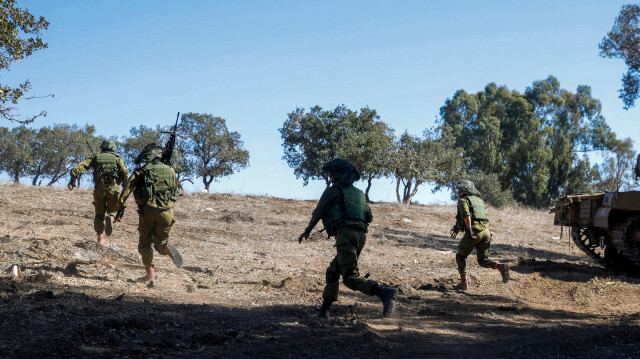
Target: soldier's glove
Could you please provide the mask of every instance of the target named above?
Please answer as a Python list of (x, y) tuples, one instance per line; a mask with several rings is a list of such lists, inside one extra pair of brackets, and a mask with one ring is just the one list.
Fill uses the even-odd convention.
[(472, 237), (476, 236), (475, 235), (473, 232), (473, 231), (472, 227), (466, 227), (465, 231)]
[(308, 239), (309, 236), (311, 232), (311, 229), (307, 228), (305, 228), (304, 232), (299, 236), (298, 241), (299, 239), (299, 244), (301, 243), (303, 239)]
[(459, 230), (457, 224), (456, 224), (451, 228), (450, 233), (450, 237), (452, 238), (456, 238), (459, 232)]

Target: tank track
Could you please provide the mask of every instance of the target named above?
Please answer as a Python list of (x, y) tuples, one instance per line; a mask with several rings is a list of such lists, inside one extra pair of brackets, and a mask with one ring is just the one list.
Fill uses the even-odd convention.
[(571, 227), (571, 238), (578, 248), (595, 260), (601, 264), (605, 266), (610, 266), (611, 262), (605, 257), (605, 251), (601, 249), (598, 253), (595, 248), (600, 248), (589, 245), (589, 238), (586, 233), (585, 234), (586, 229), (582, 227)]
[(635, 267), (636, 269), (640, 268), (640, 244), (633, 237), (633, 232), (640, 230), (640, 216), (636, 215), (628, 218), (623, 222), (615, 227), (612, 233), (612, 239), (615, 247), (627, 263), (626, 264)]

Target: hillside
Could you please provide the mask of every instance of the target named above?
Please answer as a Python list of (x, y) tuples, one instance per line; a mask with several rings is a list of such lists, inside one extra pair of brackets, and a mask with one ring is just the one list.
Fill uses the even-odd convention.
[(157, 256), (157, 285), (151, 288), (135, 280), (144, 273), (137, 251), (137, 216), (132, 197), (123, 222), (115, 225), (108, 249), (95, 244), (91, 191), (6, 185), (0, 187), (0, 270), (18, 263), (22, 277), (3, 272), (0, 283), (0, 357), (105, 357), (152, 358), (191, 357), (367, 358), (376, 357), (560, 357), (611, 358), (640, 357), (640, 279), (604, 269), (589, 259), (570, 242), (566, 228), (562, 238), (549, 213), (527, 209), (489, 209), (493, 239), (491, 256), (511, 264), (511, 282), (503, 284), (497, 271), (477, 267), (474, 253), (469, 258), (471, 286), (467, 293), (449, 290), (458, 277), (454, 260), (457, 241), (448, 237), (455, 213), (454, 206), (399, 206), (395, 204), (373, 204), (374, 219), (360, 263), (361, 272), (380, 282), (401, 288), (395, 316), (383, 320), (379, 301), (341, 287), (340, 299), (332, 308), (333, 321), (322, 324), (314, 322), (315, 306), (320, 305), (326, 267), (334, 255), (333, 242), (318, 232), (300, 245), (296, 239), (307, 223), (315, 202), (253, 196), (214, 194), (188, 194), (176, 204), (176, 222), (171, 239), (184, 256), (185, 266), (178, 270), (166, 256)]

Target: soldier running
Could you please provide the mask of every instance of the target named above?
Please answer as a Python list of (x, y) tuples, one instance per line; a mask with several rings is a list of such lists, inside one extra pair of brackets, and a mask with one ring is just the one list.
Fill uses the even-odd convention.
[(310, 222), (298, 239), (299, 243), (308, 238), (313, 228), (321, 218), (328, 235), (336, 237), (336, 244), (337, 254), (332, 261), (326, 271), (326, 285), (322, 295), (323, 299), (322, 305), (316, 316), (317, 320), (329, 320), (329, 309), (333, 302), (337, 300), (339, 288), (339, 279), (341, 275), (345, 285), (352, 290), (356, 290), (371, 296), (376, 295), (383, 301), (383, 317), (391, 316), (394, 306), (397, 289), (392, 287), (383, 287), (376, 282), (359, 275), (358, 260), (366, 241), (367, 228), (373, 217), (370, 206), (366, 203), (364, 193), (352, 184), (361, 178), (354, 166), (346, 160), (336, 159), (325, 164), (322, 169), (328, 174), (333, 185), (326, 188), (312, 214)]
[(126, 200), (132, 191), (138, 208), (139, 220), (138, 230), (139, 236), (138, 250), (141, 255), (146, 275), (140, 278), (141, 281), (155, 281), (155, 262), (152, 245), (158, 253), (169, 256), (177, 267), (181, 269), (183, 262), (182, 257), (175, 246), (168, 242), (170, 233), (175, 222), (174, 217), (174, 203), (179, 198), (176, 175), (173, 168), (161, 162), (162, 149), (157, 143), (151, 143), (144, 148), (135, 160), (135, 164), (143, 164), (135, 170), (124, 187), (119, 200), (119, 205), (122, 209), (126, 207)]
[(460, 275), (460, 283), (454, 286), (454, 289), (463, 290), (468, 290), (468, 281), (466, 259), (476, 247), (478, 265), (482, 267), (496, 269), (501, 273), (504, 284), (509, 281), (509, 269), (507, 264), (501, 264), (489, 259), (489, 252), (491, 237), (488, 227), (488, 220), (486, 208), (483, 200), (478, 197), (478, 193), (473, 183), (468, 180), (461, 180), (456, 185), (458, 192), (460, 198), (457, 205), (456, 225), (451, 229), (453, 239), (459, 231), (464, 231), (464, 235), (459, 244), (458, 251), (456, 255), (456, 261)]
[(101, 153), (95, 155), (77, 164), (70, 172), (70, 181), (67, 187), (72, 191), (76, 186), (77, 180), (81, 174), (91, 168), (93, 172), (94, 191), (93, 194), (95, 211), (94, 224), (94, 228), (97, 234), (99, 244), (104, 245), (104, 235), (110, 236), (112, 233), (112, 226), (115, 220), (115, 216), (118, 210), (118, 200), (120, 193), (119, 185), (128, 180), (128, 172), (122, 157), (116, 153), (116, 145), (114, 141), (108, 140), (102, 140), (100, 147)]

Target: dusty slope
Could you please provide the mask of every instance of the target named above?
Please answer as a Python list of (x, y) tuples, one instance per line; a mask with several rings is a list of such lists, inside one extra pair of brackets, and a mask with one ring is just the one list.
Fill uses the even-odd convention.
[(185, 257), (185, 267), (179, 271), (165, 256), (158, 259), (159, 286), (151, 288), (134, 280), (144, 273), (137, 252), (137, 217), (132, 200), (124, 222), (116, 225), (109, 249), (95, 246), (92, 225), (91, 192), (19, 186), (0, 186), (0, 270), (19, 263), (24, 277), (16, 278), (6, 272), (0, 279), (0, 357), (87, 357), (230, 357), (474, 357), (570, 357), (615, 358), (640, 356), (640, 279), (602, 269), (569, 243), (569, 238), (551, 239), (561, 234), (548, 213), (523, 209), (491, 210), (492, 257), (512, 263), (512, 282), (502, 285), (497, 271), (479, 268), (470, 256), (472, 286), (466, 293), (449, 290), (457, 275), (453, 258), (457, 242), (447, 236), (456, 208), (448, 206), (397, 206), (393, 204), (373, 204), (374, 220), (361, 261), (361, 271), (382, 282), (402, 289), (396, 314), (390, 319), (382, 319), (380, 302), (342, 287), (341, 298), (334, 306), (332, 322), (318, 326), (312, 319), (322, 291), (325, 269), (335, 250), (320, 233), (300, 246), (296, 240), (316, 202), (249, 196), (193, 194), (185, 196), (177, 203), (173, 240)]

